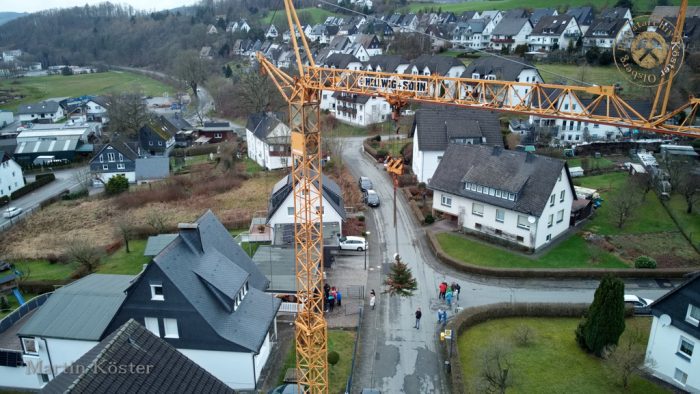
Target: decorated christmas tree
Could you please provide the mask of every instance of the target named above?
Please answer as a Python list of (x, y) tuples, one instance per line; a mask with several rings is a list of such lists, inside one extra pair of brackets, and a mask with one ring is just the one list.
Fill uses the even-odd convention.
[(384, 282), (384, 285), (388, 286), (385, 292), (391, 295), (398, 295), (404, 297), (412, 296), (414, 291), (417, 289), (417, 281), (412, 275), (410, 268), (406, 264), (402, 262), (399, 254), (394, 255), (395, 260), (391, 267), (391, 271)]

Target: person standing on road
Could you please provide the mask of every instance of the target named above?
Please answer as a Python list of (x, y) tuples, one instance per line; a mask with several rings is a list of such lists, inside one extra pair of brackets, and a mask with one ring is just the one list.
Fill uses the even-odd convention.
[(376, 300), (376, 296), (372, 293), (370, 297), (369, 303), (372, 310), (376, 309), (375, 308)]
[(447, 284), (445, 282), (441, 282), (439, 286), (439, 299), (444, 299), (447, 288)]
[(452, 307), (451, 306), (453, 295), (452, 291), (449, 289), (448, 289), (446, 294), (445, 295), (445, 300), (447, 304), (448, 307)]
[(338, 307), (341, 307), (342, 305), (342, 295), (340, 289), (338, 288), (336, 292), (336, 302)]
[(454, 282), (453, 281), (452, 287), (454, 295), (457, 301), (458, 299), (459, 301), (459, 294), (461, 290), (461, 288), (458, 283)]
[(422, 313), (420, 307), (416, 309), (415, 315), (415, 319), (416, 319), (415, 323), (414, 328), (419, 329), (420, 327), (420, 320), (422, 316)]

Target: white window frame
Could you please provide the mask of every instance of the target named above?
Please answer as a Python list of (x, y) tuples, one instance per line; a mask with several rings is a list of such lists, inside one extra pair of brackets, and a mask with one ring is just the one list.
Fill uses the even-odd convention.
[(102, 171), (106, 171), (109, 170), (109, 166), (107, 164), (103, 164), (102, 169), (104, 170)]
[[(150, 284), (151, 296), (151, 300), (156, 301), (164, 301), (163, 287), (162, 284)], [(157, 289), (160, 289), (161, 294), (157, 294)]]
[(108, 162), (112, 162), (116, 161), (115, 158), (115, 154), (112, 152), (108, 152), (107, 155)]
[(560, 202), (563, 202), (565, 199), (565, 190), (562, 190), (560, 193)]
[[(677, 368), (676, 367), (674, 374), (673, 379), (677, 382), (685, 386), (685, 385), (687, 381), (688, 374), (683, 371)], [(679, 377), (680, 374), (680, 379)]]
[(698, 307), (692, 304), (689, 304), (685, 320), (689, 323), (697, 327), (700, 323), (700, 319), (698, 319), (692, 316), (692, 311), (697, 310), (699, 314), (700, 312), (700, 307)]
[[(504, 222), (505, 214), (505, 210), (496, 208), (495, 218), (496, 222), (502, 223)], [(499, 212), (500, 214), (500, 219), (499, 216)]]
[(549, 214), (548, 217), (547, 227), (552, 227), (553, 225), (553, 219), (554, 215), (553, 214)]
[(452, 198), (443, 194), (441, 197), (441, 205), (447, 207), (451, 207), (452, 205)]
[[(39, 350), (38, 345), (36, 338), (32, 337), (22, 337), (22, 347), (25, 353), (28, 354), (33, 355), (37, 355), (39, 354)], [(33, 347), (34, 350), (29, 350)]]
[(125, 164), (122, 163), (118, 163), (117, 165), (117, 169), (120, 170), (124, 170), (125, 168)]
[[(687, 338), (682, 336), (680, 336), (677, 350), (677, 354), (688, 359), (691, 359), (694, 352), (694, 347), (695, 343)], [(690, 348), (690, 354), (689, 354), (682, 350), (682, 346), (684, 342), (688, 344)]]
[[(474, 202), (472, 205), (472, 214), (476, 216), (483, 217), (484, 207), (484, 205), (479, 203)], [(480, 210), (477, 210), (477, 208), (480, 208)]]
[(556, 198), (555, 194), (552, 194), (550, 197), (550, 207), (553, 206), (554, 206), (555, 202), (555, 196)]
[(144, 317), (144, 327), (157, 336), (160, 337), (160, 330), (158, 322), (158, 319), (153, 317)]
[(177, 319), (168, 318), (164, 318), (163, 320), (164, 324), (164, 338), (179, 338), (179, 332), (178, 328)]
[(288, 216), (294, 216), (294, 208), (293, 206), (291, 207), (287, 207), (287, 212)]
[(517, 227), (523, 229), (529, 230), (530, 229), (530, 225), (527, 219), (528, 219), (528, 217), (523, 215), (518, 215)]

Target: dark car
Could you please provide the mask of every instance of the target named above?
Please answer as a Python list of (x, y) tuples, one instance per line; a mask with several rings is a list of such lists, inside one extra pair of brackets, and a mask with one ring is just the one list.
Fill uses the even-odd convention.
[(380, 205), (380, 201), (379, 196), (374, 190), (370, 189), (364, 193), (364, 201), (368, 206), (373, 207), (377, 207)]
[(359, 179), (358, 183), (361, 190), (364, 191), (368, 190), (373, 189), (373, 185), (371, 180), (368, 177), (362, 176)]

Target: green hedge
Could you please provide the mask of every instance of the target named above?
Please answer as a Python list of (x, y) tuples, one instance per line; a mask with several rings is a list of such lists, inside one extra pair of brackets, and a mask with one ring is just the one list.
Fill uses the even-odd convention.
[(170, 154), (171, 157), (175, 157), (196, 156), (208, 154), (212, 153), (216, 154), (218, 149), (218, 144), (208, 144), (206, 145), (194, 146), (186, 148), (177, 148), (172, 150)]
[(0, 207), (1, 207), (8, 204), (10, 201), (10, 200), (9, 196), (0, 196)]
[(43, 174), (37, 175), (35, 182), (28, 184), (21, 188), (16, 190), (10, 194), (13, 200), (21, 197), (28, 194), (49, 183), (55, 180), (55, 176), (52, 172), (48, 174)]

